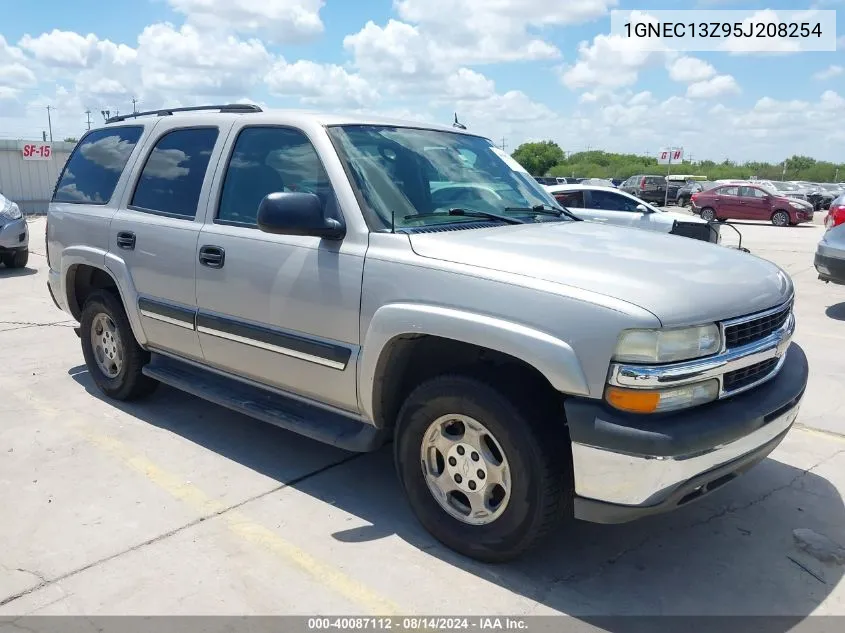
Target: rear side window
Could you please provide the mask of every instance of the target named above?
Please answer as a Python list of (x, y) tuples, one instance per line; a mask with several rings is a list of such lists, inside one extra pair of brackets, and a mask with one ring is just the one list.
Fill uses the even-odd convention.
[(738, 187), (734, 186), (732, 187), (724, 187), (718, 190), (718, 195), (735, 196), (739, 196), (739, 191)]
[(333, 217), (337, 214), (337, 203), (326, 172), (315, 149), (304, 133), (296, 129), (276, 127), (247, 127), (241, 131), (236, 141), (223, 184), (217, 217), (217, 223), (256, 226), (258, 209), (263, 198), (270, 193), (283, 192), (304, 192), (316, 194), (323, 204), (324, 212)]
[(555, 198), (562, 206), (572, 208), (584, 208), (583, 195), (583, 191), (573, 191), (571, 192), (559, 192), (552, 194)]
[(74, 150), (64, 169), (53, 196), (54, 202), (106, 205), (113, 195), (118, 181), (143, 131), (141, 126), (128, 126), (96, 130), (85, 136)]
[(218, 134), (217, 127), (181, 129), (169, 132), (160, 138), (147, 159), (129, 206), (136, 210), (174, 217), (189, 219), (195, 218), (200, 194), (209, 162)]
[(604, 210), (621, 211), (637, 211), (637, 205), (638, 203), (624, 196), (609, 192), (598, 190), (590, 191), (591, 204), (591, 208)]

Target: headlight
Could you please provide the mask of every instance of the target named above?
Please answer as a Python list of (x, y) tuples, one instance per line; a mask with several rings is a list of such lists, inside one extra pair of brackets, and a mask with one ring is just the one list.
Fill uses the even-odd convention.
[(790, 206), (796, 209), (802, 210), (806, 210), (809, 209), (809, 205), (804, 204), (790, 201)]
[(681, 386), (658, 390), (628, 389), (611, 386), (606, 391), (606, 399), (609, 404), (622, 411), (647, 414), (665, 412), (688, 408), (714, 401), (718, 398), (720, 389), (718, 380), (713, 379)]
[(15, 220), (20, 219), (22, 215), (19, 208), (17, 204), (7, 199), (0, 209), (0, 215), (6, 218), (11, 220)]
[(718, 352), (721, 346), (721, 337), (719, 329), (714, 323), (700, 326), (672, 329), (628, 330), (621, 333), (613, 359), (620, 362), (657, 364), (688, 360), (710, 355)]

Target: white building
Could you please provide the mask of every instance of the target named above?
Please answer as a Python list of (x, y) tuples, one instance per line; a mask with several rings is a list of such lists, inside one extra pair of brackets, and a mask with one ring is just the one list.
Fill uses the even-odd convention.
[(46, 213), (58, 177), (75, 144), (67, 142), (51, 142), (0, 139), (0, 194), (17, 203), (24, 214)]

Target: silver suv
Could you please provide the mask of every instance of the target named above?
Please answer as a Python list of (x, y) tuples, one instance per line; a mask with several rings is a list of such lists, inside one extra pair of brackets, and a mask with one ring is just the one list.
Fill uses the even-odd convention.
[(29, 253), (28, 245), (29, 241), (29, 232), (27, 223), (17, 204), (0, 194), (0, 261), (8, 268), (22, 268), (27, 265)]
[(456, 551), (484, 561), (502, 561), (517, 556), (563, 520), (622, 522), (683, 506), (732, 480), (772, 451), (793, 425), (808, 377), (807, 360), (793, 338), (793, 283), (779, 267), (752, 255), (687, 238), (595, 224), (571, 217), (523, 168), (488, 139), (458, 129), (396, 121), (259, 110), (255, 106), (231, 105), (120, 116), (82, 137), (59, 179), (48, 218), (49, 289), (57, 305), (78, 320), (82, 351), (92, 378), (106, 395), (123, 400), (149, 395), (162, 382), (232, 409), (351, 451), (375, 451), (391, 440), (399, 477), (416, 516), (435, 537)]

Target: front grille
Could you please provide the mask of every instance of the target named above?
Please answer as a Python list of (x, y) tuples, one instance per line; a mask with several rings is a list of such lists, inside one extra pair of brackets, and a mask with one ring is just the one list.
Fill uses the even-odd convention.
[(732, 372), (726, 373), (723, 379), (723, 391), (730, 392), (752, 384), (764, 378), (775, 369), (779, 359), (773, 358)]
[(761, 317), (725, 327), (725, 342), (728, 349), (739, 347), (758, 341), (768, 336), (783, 326), (786, 322), (792, 307), (791, 303), (777, 312)]

